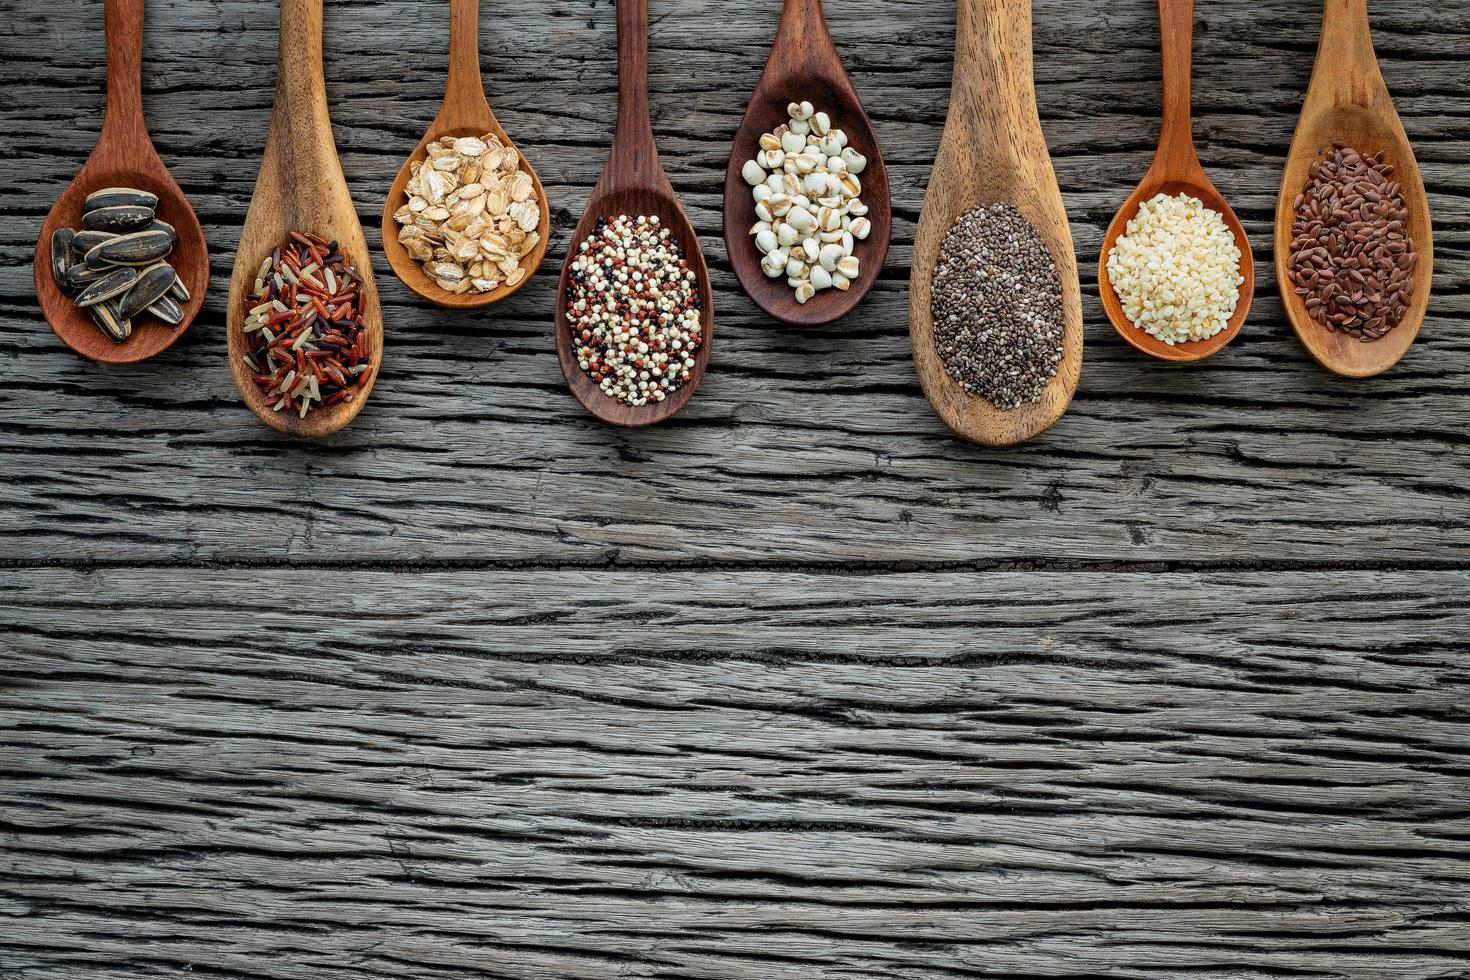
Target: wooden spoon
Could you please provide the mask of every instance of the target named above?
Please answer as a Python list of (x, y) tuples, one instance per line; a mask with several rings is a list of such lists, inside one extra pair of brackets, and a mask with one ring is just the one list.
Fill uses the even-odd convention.
[[(34, 281), (43, 314), (57, 336), (76, 353), (103, 363), (133, 363), (145, 360), (168, 348), (187, 330), (200, 309), (209, 286), (210, 268), (205, 239), (198, 218), (152, 145), (143, 116), (141, 88), (141, 60), (145, 0), (105, 0), (105, 24), (108, 70), (106, 109), (99, 140), (81, 171), (56, 201), (41, 229), (35, 252)], [(77, 308), (56, 284), (51, 265), (51, 238), (59, 227), (79, 228), (85, 199), (90, 192), (113, 186), (125, 186), (153, 193), (158, 197), (157, 217), (175, 227), (179, 241), (168, 259), (191, 295), (183, 305), (184, 316), (178, 325), (169, 325), (148, 314), (138, 317), (132, 335), (120, 345), (107, 338), (84, 310)]]
[[(706, 265), (696, 234), (662, 168), (652, 131), (647, 94), (648, 41), (648, 0), (616, 0), (619, 95), (616, 125), (610, 154), (584, 214), (574, 231), (561, 275), (554, 325), (557, 353), (570, 391), (589, 412), (608, 424), (631, 427), (646, 426), (666, 420), (685, 406), (693, 395), (706, 371), (713, 339), (713, 299)], [(700, 349), (689, 382), (660, 402), (634, 407), (604, 393), (578, 364), (571, 342), (566, 308), (572, 261), (581, 242), (596, 229), (598, 220), (624, 214), (657, 216), (678, 243), (698, 282), (704, 343)]]
[[(1190, 97), (1194, 0), (1158, 0), (1163, 76), (1162, 121), (1159, 145), (1149, 171), (1109, 224), (1099, 258), (1099, 287), (1104, 308), (1116, 331), (1133, 347), (1160, 359), (1177, 362), (1197, 362), (1218, 352), (1235, 338), (1247, 316), (1254, 293), (1254, 266), (1250, 243), (1238, 218), (1205, 174), (1193, 145)], [(1240, 274), (1244, 279), (1235, 311), (1224, 329), (1208, 339), (1168, 345), (1129, 322), (1107, 272), (1108, 257), (1129, 221), (1136, 216), (1141, 204), (1159, 194), (1172, 195), (1188, 194), (1222, 216), (1241, 253)]]
[(393, 214), (407, 202), (406, 188), (413, 167), (426, 157), (428, 144), (444, 137), (482, 136), (491, 132), (507, 146), (514, 146), (490, 108), (484, 92), (479, 63), (478, 32), (479, 0), (451, 0), (450, 55), (446, 91), (440, 111), (401, 169), (387, 197), (383, 218), (383, 250), (395, 274), (416, 294), (440, 306), (463, 309), (488, 306), (515, 293), (529, 281), (546, 254), (550, 229), (550, 213), (544, 189), (529, 161), (521, 154), (521, 168), (531, 176), (537, 201), (541, 201), (538, 244), (520, 263), (526, 274), (513, 286), (504, 284), (486, 293), (450, 293), (427, 276), (421, 264), (410, 257), (398, 238), (400, 228)]
[[(243, 400), (268, 426), (293, 437), (316, 438), (330, 434), (346, 425), (364, 406), (380, 368), (383, 341), (381, 311), (371, 267), (371, 258), (337, 156), (326, 100), (322, 63), (322, 0), (282, 0), (275, 106), (261, 168), (236, 255), (227, 315), (230, 369)], [(243, 331), (244, 303), (264, 259), (285, 242), (292, 231), (315, 234), (328, 241), (336, 240), (361, 278), (361, 313), (372, 350), (371, 365), (352, 400), (310, 410), (304, 419), (289, 411), (273, 412), (264, 393), (255, 383), (242, 360), (248, 349)]]
[[(1326, 0), (1319, 46), (1310, 86), (1287, 160), (1278, 202), (1275, 231), (1275, 255), (1278, 286), (1288, 317), (1303, 345), (1324, 368), (1347, 377), (1369, 377), (1380, 373), (1396, 364), (1414, 341), (1428, 306), (1433, 274), (1433, 238), (1428, 203), (1417, 162), (1385, 84), (1374, 53), (1365, 0)], [(1364, 342), (1322, 326), (1307, 313), (1303, 299), (1294, 293), (1288, 272), (1295, 199), (1307, 183), (1309, 167), (1339, 140), (1365, 154), (1384, 153), (1384, 161), (1393, 167), (1409, 212), (1407, 230), (1418, 254), (1411, 299), (1401, 322), (1380, 339)]]
[[(950, 108), (917, 229), (911, 275), (910, 334), (920, 384), (938, 416), (958, 435), (973, 442), (994, 446), (1013, 445), (1034, 437), (1054, 424), (1069, 407), (1081, 371), (1083, 331), (1079, 282), (1070, 228), (1039, 121), (1033, 81), (1030, 0), (959, 0)], [(949, 375), (935, 348), (930, 289), (941, 241), (961, 214), (973, 208), (997, 203), (1012, 204), (1036, 228), (1053, 258), (1061, 287), (1064, 325), (1063, 356), (1056, 373), (1037, 402), (1006, 411), (969, 392)]]
[[(821, 0), (786, 0), (773, 46), (734, 140), (725, 182), (724, 205), (724, 238), (734, 271), (745, 293), (767, 314), (790, 325), (813, 326), (827, 324), (847, 314), (861, 302), (876, 281), (887, 254), (891, 233), (890, 192), (886, 170), (874, 129), (839, 58), (825, 22)], [(760, 256), (748, 232), (757, 219), (751, 189), (741, 174), (742, 166), (759, 152), (759, 138), (788, 120), (786, 105), (805, 100), (830, 116), (833, 126), (846, 132), (850, 145), (868, 161), (859, 177), (871, 227), (868, 238), (858, 243), (855, 253), (861, 261), (861, 274), (848, 290), (824, 289), (805, 304), (798, 304), (784, 277), (769, 279), (761, 269)]]

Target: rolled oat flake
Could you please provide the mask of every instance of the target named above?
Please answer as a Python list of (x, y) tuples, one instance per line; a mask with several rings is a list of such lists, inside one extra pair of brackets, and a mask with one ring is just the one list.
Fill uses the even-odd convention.
[(941, 242), (932, 287), (932, 314), (936, 349), (948, 373), (969, 392), (984, 397), (1001, 410), (1010, 410), (1037, 401), (1056, 373), (1062, 357), (1064, 329), (1060, 282), (1053, 258), (1037, 230), (1012, 205), (1001, 203), (969, 210), (959, 217)]

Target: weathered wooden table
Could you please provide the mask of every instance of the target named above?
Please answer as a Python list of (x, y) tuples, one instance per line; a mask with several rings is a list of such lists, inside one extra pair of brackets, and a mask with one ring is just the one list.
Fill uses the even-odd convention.
[[(349, 430), (320, 447), (278, 440), (238, 403), (225, 363), (223, 297), (270, 110), (277, 10), (269, 0), (151, 0), (146, 55), (148, 117), (160, 151), (197, 206), (214, 252), (214, 289), (201, 320), (175, 349), (146, 366), (101, 369), (66, 352), (35, 314), (29, 267), (35, 228), (96, 137), (102, 100), (101, 5), (9, 0), (1, 39), (0, 442), (6, 498), (0, 508), (0, 976), (55, 979), (189, 975), (225, 978), (1196, 976), (1418, 978), (1470, 977), (1470, 455), (1470, 169), (1470, 28), (1458, 3), (1377, 0), (1372, 6), (1382, 66), (1417, 147), (1437, 218), (1437, 291), (1417, 347), (1387, 377), (1345, 383), (1311, 364), (1282, 319), (1267, 248), (1277, 182), (1317, 38), (1314, 0), (1199, 0), (1195, 85), (1200, 151), (1256, 241), (1260, 292), (1244, 335), (1217, 359), (1184, 371), (1141, 359), (1102, 320), (1092, 275), (1102, 226), (1146, 165), (1157, 130), (1157, 34), (1150, 0), (1035, 0), (1040, 108), (1077, 237), (1088, 319), (1086, 368), (1071, 414), (1034, 445), (989, 452), (949, 438), (916, 387), (905, 330), (909, 245), (946, 105), (954, 15), (952, 0), (849, 0), (828, 5), (833, 31), (881, 133), (893, 175), (897, 232), (883, 281), (858, 313), (825, 332), (791, 332), (762, 319), (735, 289), (718, 235), (726, 148), (775, 28), (777, 3), (653, 0), (652, 105), (664, 159), (705, 240), (719, 292), (712, 373), (687, 412), (657, 431), (615, 432), (592, 423), (564, 391), (549, 333), (556, 266), (606, 151), (614, 100), (611, 0), (486, 1), (482, 43), (490, 101), (539, 168), (555, 204), (553, 254), (533, 285), (491, 314), (455, 315), (415, 303), (378, 260), (390, 346), (372, 404)], [(326, 74), (344, 166), (370, 237), (391, 175), (436, 109), (447, 51), (443, 2), (329, 2)]]

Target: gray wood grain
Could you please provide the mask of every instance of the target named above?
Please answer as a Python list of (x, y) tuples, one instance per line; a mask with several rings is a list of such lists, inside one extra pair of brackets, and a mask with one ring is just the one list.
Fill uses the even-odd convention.
[[(28, 570), (0, 603), (17, 648), (0, 682), (0, 749), (4, 755), (0, 959), (23, 977), (113, 976), (140, 969), (234, 977), (884, 977), (1031, 976), (1451, 978), (1469, 973), (1470, 757), (1467, 573), (1308, 573), (1287, 584), (1274, 574), (833, 574), (696, 571), (435, 572), (406, 579), (394, 571), (167, 570), (172, 588), (158, 592), (159, 569)], [(316, 607), (262, 598), (332, 594), (351, 615), (329, 624)]]
[[(777, 5), (655, 0), (652, 57), (654, 121), (668, 168), (702, 234), (716, 274), (718, 325), (711, 375), (687, 414), (657, 432), (609, 432), (585, 416), (563, 388), (549, 336), (556, 265), (605, 155), (614, 103), (613, 21), (609, 0), (484, 5), (483, 58), (491, 102), (548, 183), (556, 214), (552, 255), (531, 288), (489, 313), (464, 316), (425, 308), (381, 267), (388, 349), (371, 408), (326, 447), (295, 447), (266, 432), (238, 402), (223, 359), (224, 288), (267, 125), (273, 76), (276, 7), (265, 0), (154, 0), (149, 7), (147, 111), (160, 151), (198, 207), (214, 252), (215, 289), (203, 316), (180, 347), (147, 366), (103, 370), (67, 353), (36, 318), (27, 268), (36, 226), (87, 150), (98, 125), (100, 17), (29, 0), (19, 3), (0, 58), (7, 165), (0, 177), (0, 453), (13, 487), (0, 529), (7, 553), (20, 560), (404, 560), (906, 562), (1064, 558), (1125, 561), (1464, 560), (1470, 547), (1465, 454), (1470, 205), (1466, 129), (1470, 31), (1463, 18), (1409, 0), (1378, 0), (1373, 9), (1383, 65), (1423, 164), (1438, 224), (1438, 287), (1420, 343), (1391, 375), (1363, 384), (1332, 379), (1310, 362), (1282, 318), (1266, 250), (1276, 184), (1310, 66), (1317, 5), (1300, 0), (1200, 3), (1196, 82), (1200, 152), (1258, 243), (1260, 295), (1241, 341), (1207, 365), (1184, 370), (1149, 362), (1121, 344), (1099, 313), (1092, 272), (1103, 225), (1146, 166), (1156, 131), (1158, 66), (1152, 2), (1036, 0), (1038, 98), (1087, 276), (1087, 357), (1076, 405), (1060, 426), (1034, 445), (997, 453), (952, 440), (924, 403), (909, 359), (905, 319), (909, 242), (946, 107), (954, 9), (950, 0), (852, 0), (830, 11), (833, 30), (883, 139), (894, 179), (895, 247), (880, 285), (859, 312), (828, 331), (789, 331), (762, 319), (734, 287), (719, 239), (718, 203), (726, 149), (773, 32)], [(443, 3), (328, 3), (327, 77), (338, 144), (371, 241), (390, 178), (436, 109), (446, 55)]]
[[(322, 446), (298, 447), (268, 433), (237, 401), (225, 362), (223, 298), (271, 107), (277, 6), (269, 0), (149, 0), (145, 95), (154, 140), (200, 212), (213, 253), (214, 290), (190, 335), (150, 365), (101, 369), (66, 352), (36, 315), (29, 268), (35, 229), (96, 138), (102, 100), (101, 5), (5, 0), (0, 13), (0, 671), (0, 977), (65, 980), (185, 975), (227, 978), (575, 978), (1340, 977), (1386, 980), (1470, 977), (1470, 470), (1464, 443), (1470, 420), (1470, 26), (1456, 6), (1373, 0), (1379, 58), (1423, 167), (1436, 219), (1436, 291), (1420, 341), (1395, 371), (1366, 383), (1334, 380), (1312, 365), (1282, 318), (1267, 251), (1276, 184), (1315, 48), (1318, 2), (1197, 0), (1196, 135), (1205, 164), (1254, 237), (1260, 293), (1239, 342), (1187, 371), (1145, 361), (1113, 335), (1093, 294), (1101, 230), (1147, 164), (1156, 130), (1158, 70), (1152, 0), (1034, 0), (1038, 97), (1083, 267), (1087, 352), (1077, 401), (1058, 427), (1030, 446), (995, 452), (956, 442), (928, 410), (912, 372), (905, 321), (910, 240), (947, 105), (953, 0), (852, 0), (827, 6), (833, 32), (883, 141), (894, 190), (895, 243), (881, 281), (859, 311), (827, 331), (784, 330), (761, 317), (735, 287), (719, 237), (724, 154), (773, 33), (779, 4), (652, 0), (652, 113), (665, 162), (703, 239), (716, 282), (717, 336), (709, 378), (684, 415), (654, 432), (607, 431), (583, 415), (562, 385), (550, 333), (555, 271), (606, 152), (615, 97), (611, 0), (483, 1), (482, 54), (491, 105), (545, 179), (555, 213), (548, 265), (520, 295), (486, 314), (429, 309), (378, 265), (388, 339), (382, 379), (358, 422)], [(387, 184), (437, 108), (447, 50), (443, 0), (328, 2), (326, 71), (337, 143), (371, 243)]]

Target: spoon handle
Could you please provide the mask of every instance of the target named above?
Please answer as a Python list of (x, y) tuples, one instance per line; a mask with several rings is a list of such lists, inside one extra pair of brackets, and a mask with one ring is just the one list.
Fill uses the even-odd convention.
[(661, 173), (652, 131), (648, 99), (648, 0), (616, 0), (618, 63), (618, 110), (613, 146), (614, 154), (629, 154), (624, 165), (641, 174)]
[(958, 152), (962, 157), (977, 154), (1000, 164), (1002, 173), (1024, 168), (1032, 178), (1028, 164), (1047, 155), (1037, 113), (1033, 76), (1031, 0), (959, 0), (951, 97), (946, 129), (971, 134), (973, 127), (986, 134), (972, 145), (970, 139), (942, 141), (940, 153)]
[[(987, 102), (998, 96), (1003, 100), (1022, 97), (1032, 90), (1031, 0), (959, 0), (952, 85)], [(988, 108), (988, 106), (962, 106), (967, 113)]]
[(823, 55), (831, 50), (832, 42), (825, 18), (822, 0), (785, 0), (772, 53), (780, 52), (787, 59), (796, 59), (809, 64), (824, 64)]
[(1191, 97), (1192, 48), (1194, 14), (1194, 0), (1158, 0), (1162, 73), (1162, 121), (1159, 146), (1153, 167), (1172, 173), (1179, 173), (1198, 168), (1199, 164), (1192, 137)]
[(1318, 56), (1326, 58), (1336, 71), (1332, 95), (1333, 101), (1340, 105), (1371, 105), (1381, 90), (1385, 88), (1374, 50), (1368, 15), (1367, 0), (1325, 0)]
[(440, 124), (455, 125), (456, 119), (463, 118), (467, 123), (482, 119), (489, 114), (488, 101), (485, 97), (480, 64), (478, 26), (480, 0), (451, 0), (449, 68), (444, 103), (440, 113)]
[(299, 174), (307, 174), (326, 159), (335, 160), (335, 148), (325, 94), (322, 39), (322, 0), (281, 0), (277, 83), (270, 136), (271, 141), (283, 141), (293, 155), (312, 154), (305, 159), (297, 162), (293, 169)]
[(141, 60), (144, 23), (145, 0), (105, 0), (105, 27), (108, 70), (106, 108), (103, 126), (103, 141), (119, 145), (135, 145), (149, 142), (142, 110), (141, 79)]

